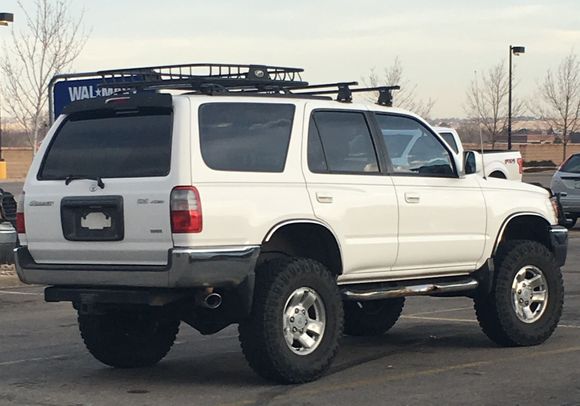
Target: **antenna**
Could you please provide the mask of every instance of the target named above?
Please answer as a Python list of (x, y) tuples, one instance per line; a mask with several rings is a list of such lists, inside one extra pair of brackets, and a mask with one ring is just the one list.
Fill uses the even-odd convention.
[(485, 163), (483, 158), (484, 152), (483, 142), (482, 133), (481, 123), (478, 124), (479, 128), (480, 144), (480, 148), (482, 159), (481, 158), (482, 164), (483, 179), (487, 179), (485, 169)]

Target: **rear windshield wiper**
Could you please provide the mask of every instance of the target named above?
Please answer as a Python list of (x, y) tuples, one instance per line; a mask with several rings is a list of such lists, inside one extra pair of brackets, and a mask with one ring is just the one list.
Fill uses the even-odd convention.
[(96, 181), (98, 186), (103, 190), (105, 186), (100, 176), (95, 176), (75, 175), (70, 175), (65, 178), (65, 185), (69, 185), (73, 180), (78, 180), (83, 179), (94, 180)]

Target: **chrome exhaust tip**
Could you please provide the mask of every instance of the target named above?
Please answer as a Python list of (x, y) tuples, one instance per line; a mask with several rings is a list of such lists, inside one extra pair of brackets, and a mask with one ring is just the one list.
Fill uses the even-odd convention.
[(220, 294), (216, 293), (210, 293), (203, 298), (202, 302), (203, 306), (209, 309), (215, 309), (221, 306), (222, 302), (222, 298)]

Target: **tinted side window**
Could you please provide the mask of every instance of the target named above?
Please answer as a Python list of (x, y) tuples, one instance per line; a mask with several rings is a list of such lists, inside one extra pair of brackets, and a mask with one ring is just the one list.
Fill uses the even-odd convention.
[[(309, 169), (314, 172), (361, 173), (377, 173), (379, 169), (375, 152), (370, 133), (364, 114), (355, 112), (315, 112), (310, 123), (308, 147)], [(321, 160), (321, 152), (324, 156), (324, 164), (320, 164)], [(318, 135), (319, 141), (315, 141)]]
[(295, 107), (289, 104), (247, 103), (208, 103), (201, 106), (199, 112), (200, 139), (202, 156), (207, 166), (215, 170), (265, 172), (282, 172), (284, 169), (291, 131)]
[(424, 176), (451, 176), (455, 174), (450, 154), (439, 139), (420, 123), (410, 118), (392, 115), (376, 114), (377, 121), (382, 133), (395, 174), (412, 174)]

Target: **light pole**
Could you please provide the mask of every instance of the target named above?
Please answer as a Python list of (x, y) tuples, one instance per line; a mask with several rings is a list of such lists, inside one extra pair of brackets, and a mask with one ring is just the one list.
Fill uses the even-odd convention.
[[(14, 21), (14, 15), (11, 13), (0, 12), (0, 26), (6, 26)], [(2, 137), (3, 133), (2, 122), (2, 96), (0, 92), (0, 161), (2, 161)]]
[(525, 46), (515, 46), (509, 45), (509, 83), (508, 106), (508, 129), (507, 127), (508, 135), (508, 150), (512, 150), (512, 123), (511, 125), (512, 119), (512, 55), (518, 56), (519, 55), (525, 53)]

